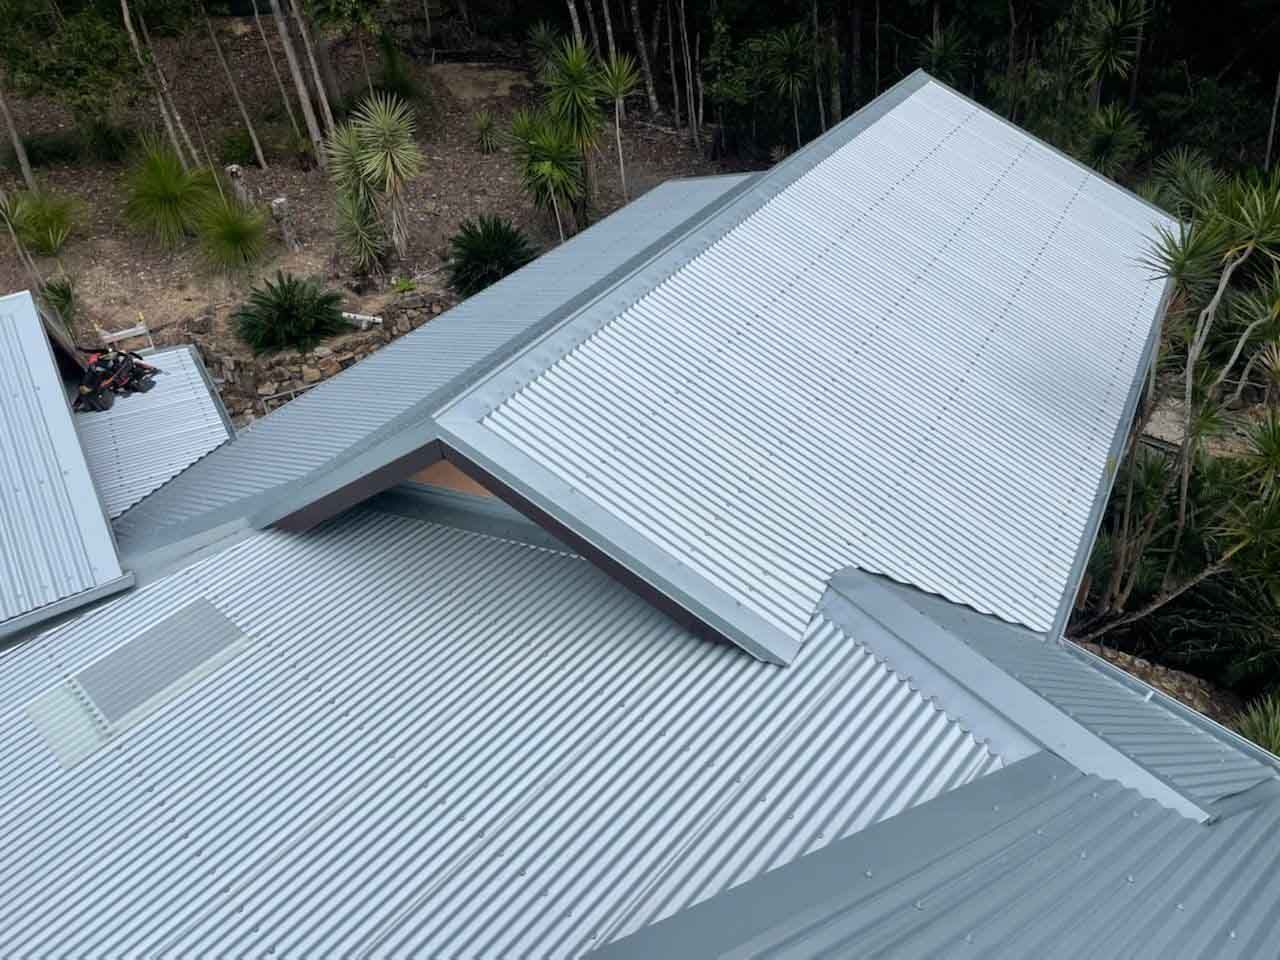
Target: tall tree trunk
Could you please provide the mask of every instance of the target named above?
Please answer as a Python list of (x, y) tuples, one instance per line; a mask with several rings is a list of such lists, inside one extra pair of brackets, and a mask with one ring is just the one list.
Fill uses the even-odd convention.
[(288, 0), (268, 0), (299, 100), (316, 156), (318, 166), (323, 170), (327, 165), (324, 143), (310, 95), (303, 76), (284, 15), (280, 5)]
[[(676, 50), (674, 40), (674, 19), (669, 8), (667, 14), (667, 23), (669, 62), (669, 68), (673, 99), (673, 115), (674, 125), (678, 129), (681, 123), (680, 87), (676, 65)], [(667, 0), (667, 6), (670, 7), (670, 0)]]
[(298, 0), (287, 0), (299, 31), (308, 60), (317, 97), (325, 124), (325, 134), (333, 133), (335, 123), (329, 100), (320, 72), (310, 31)]
[(423, 0), (423, 7), (426, 30), (426, 38), (430, 46), (432, 39), (432, 26), (430, 10), (430, 0)]
[(167, 104), (177, 131), (198, 167), (200, 163), (200, 157), (189, 134), (173, 96), (172, 91), (162, 66), (155, 52), (144, 17), (139, 13), (138, 20), (142, 33), (144, 42), (155, 68), (163, 96)]
[(1131, 69), (1128, 99), (1128, 106), (1130, 110), (1135, 109), (1137, 100), (1145, 31), (1145, 18), (1138, 20), (1138, 29), (1134, 52), (1134, 61)]
[(655, 2), (654, 7), (654, 15), (649, 40), (650, 47), (649, 51), (649, 55), (652, 60), (656, 60), (661, 46), (661, 27), (665, 4), (661, 2)]
[(862, 0), (852, 0), (850, 29), (851, 35), (851, 52), (849, 68), (849, 90), (852, 110), (860, 107), (862, 102), (862, 76), (864, 71), (862, 41), (863, 23), (863, 11)]
[(630, 0), (631, 21), (633, 30), (651, 115), (656, 116), (660, 111), (653, 74), (651, 68), (649, 54), (639, 12), (639, 0)]
[(815, 88), (817, 100), (817, 108), (820, 130), (825, 134), (827, 127), (827, 123), (823, 91), (823, 81), (821, 63), (821, 43), (817, 0), (813, 0), (811, 5), (812, 33), (811, 41)]
[(1272, 152), (1277, 120), (1277, 112), (1280, 107), (1280, 72), (1278, 72), (1275, 94), (1273, 100), (1266, 152), (1266, 157), (1264, 165), (1264, 170), (1269, 171), (1271, 166)]
[(841, 80), (839, 36), (838, 25), (833, 12), (829, 27), (828, 52), (828, 60), (830, 99), (830, 120), (832, 125), (839, 123), (843, 118), (843, 94)]
[(678, 0), (678, 6), (680, 23), (679, 28), (685, 74), (686, 101), (690, 132), (692, 141), (696, 149), (701, 150), (700, 130), (698, 130), (695, 103), (693, 72), (693, 64), (688, 36), (685, 0)]
[(324, 86), (325, 93), (328, 98), (330, 104), (342, 102), (342, 92), (337, 73), (333, 63), (332, 50), (336, 41), (321, 35), (315, 49), (316, 56)]
[(1017, 98), (1014, 93), (1014, 86), (1017, 69), (1017, 28), (1018, 24), (1015, 4), (1015, 0), (1008, 0), (1009, 28), (1006, 73), (1006, 88), (1008, 99), (1008, 120), (1013, 121), (1016, 111)]
[(120, 0), (121, 5), (122, 19), (134, 53), (147, 84), (152, 87), (159, 111), (172, 147), (175, 153), (179, 158), (184, 169), (189, 168), (189, 159), (180, 142), (167, 104), (142, 48), (132, 22), (127, 0)]
[(551, 197), (554, 213), (557, 224), (561, 244), (565, 243), (565, 236), (563, 224), (555, 191), (551, 190)]
[(580, 44), (584, 42), (583, 32), (580, 19), (576, 5), (575, 0), (566, 0), (567, 5), (569, 12), (574, 35), (575, 41)]
[(243, 101), (234, 77), (226, 60), (212, 23), (208, 15), (201, 5), (201, 11), (204, 15), (206, 26), (218, 60), (223, 70), (240, 114), (250, 138), (260, 168), (266, 171), (268, 167), (257, 134)]
[(935, 36), (941, 35), (941, 0), (933, 0), (932, 7), (932, 31)]
[(608, 51), (611, 58), (616, 56), (616, 49), (609, 5), (609, 0), (601, 0), (601, 7), (605, 28)]
[(583, 0), (585, 13), (590, 35), (591, 47), (598, 55), (602, 49), (597, 25), (592, 0)]
[(629, 202), (629, 198), (620, 130), (621, 118), (621, 97), (615, 101), (615, 139), (619, 163), (621, 185), (624, 198), (624, 202)]
[(796, 145), (797, 151), (801, 146), (801, 139), (798, 115), (798, 95), (793, 93), (792, 97), (793, 113), (793, 120), (795, 133)]
[(0, 87), (0, 113), (3, 117), (24, 180), (29, 190), (35, 192), (38, 188), (23, 142), (17, 130), (9, 111), (2, 87)]
[(874, 47), (874, 85), (871, 97), (879, 96), (881, 84), (881, 0), (875, 0)]
[(255, 21), (266, 51), (273, 75), (290, 121), (295, 136), (301, 137), (301, 131), (289, 95), (281, 77), (275, 57), (263, 26), (258, 6), (256, 0), (252, 0)]

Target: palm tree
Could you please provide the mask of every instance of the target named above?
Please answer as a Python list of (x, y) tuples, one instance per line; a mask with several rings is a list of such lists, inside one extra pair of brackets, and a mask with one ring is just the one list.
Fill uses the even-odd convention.
[(624, 98), (633, 92), (639, 84), (639, 77), (634, 59), (626, 54), (611, 54), (601, 72), (602, 88), (613, 101), (615, 116), (615, 139), (619, 163), (620, 175), (624, 202), (629, 200), (620, 129), (621, 116)]
[(1139, 154), (1144, 141), (1143, 131), (1135, 115), (1118, 104), (1110, 104), (1105, 107), (1095, 110), (1089, 118), (1083, 146), (1080, 152), (1082, 158), (1104, 176), (1116, 178), (1127, 172)]
[(1145, 0), (1094, 0), (1080, 43), (1081, 67), (1090, 86), (1090, 105), (1096, 109), (1100, 104), (1103, 81), (1109, 77), (1123, 78), (1128, 75), (1135, 61), (1142, 32), (1148, 13)]
[(766, 68), (769, 79), (779, 95), (787, 98), (791, 101), (797, 150), (802, 145), (798, 117), (800, 96), (805, 85), (810, 67), (808, 33), (801, 23), (775, 32), (770, 38), (767, 47), (768, 61)]
[(567, 128), (549, 113), (520, 110), (513, 116), (511, 136), (521, 159), (522, 180), (538, 208), (553, 210), (562, 243), (565, 237), (561, 208), (562, 202), (571, 202), (583, 194), (583, 165), (578, 143)]
[(408, 241), (407, 212), (404, 193), (406, 185), (421, 172), (425, 158), (415, 140), (416, 124), (410, 107), (401, 99), (391, 94), (375, 93), (362, 102), (353, 115), (352, 123), (360, 142), (360, 166), (364, 176), (380, 193), (384, 200), (391, 242), (400, 258), (406, 255)]
[(584, 42), (565, 38), (548, 66), (547, 77), (549, 110), (557, 123), (577, 147), (582, 159), (587, 180), (592, 183), (590, 156), (598, 143), (603, 117), (599, 102), (602, 90), (599, 64)]

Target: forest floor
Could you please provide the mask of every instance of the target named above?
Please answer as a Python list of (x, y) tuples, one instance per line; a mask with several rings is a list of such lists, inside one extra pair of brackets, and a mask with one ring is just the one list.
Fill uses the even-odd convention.
[[(178, 336), (191, 318), (213, 316), (216, 329), (225, 330), (228, 316), (254, 283), (281, 270), (322, 278), (336, 286), (348, 281), (335, 255), (333, 190), (323, 170), (303, 168), (283, 151), (290, 130), (253, 18), (224, 18), (219, 22), (223, 45), (259, 128), (270, 170), (243, 167), (249, 191), (265, 201), (286, 196), (302, 250), (290, 252), (275, 238), (266, 258), (251, 274), (230, 279), (205, 268), (194, 244), (171, 253), (156, 249), (125, 226), (124, 168), (119, 165), (48, 166), (36, 170), (41, 186), (79, 201), (78, 225), (58, 261), (46, 257), (39, 266), (46, 277), (65, 272), (73, 278), (82, 316), (76, 334), (90, 344), (98, 330), (113, 331), (135, 325), (141, 316), (161, 343)], [(391, 264), (381, 285), (349, 290), (344, 310), (375, 314), (390, 297), (395, 278), (413, 279), (417, 291), (450, 300), (442, 278), (448, 242), (463, 219), (485, 212), (510, 218), (545, 250), (559, 242), (554, 222), (531, 206), (508, 147), (487, 155), (479, 150), (473, 126), (476, 110), (489, 110), (502, 128), (515, 108), (533, 103), (538, 94), (528, 73), (509, 64), (443, 63), (412, 67), (423, 95), (417, 104), (419, 140), (426, 157), (425, 172), (409, 186), (410, 250), (405, 262)], [(160, 56), (192, 134), (217, 161), (221, 144), (240, 122), (210, 47), (193, 39), (160, 41)], [(638, 122), (624, 125), (623, 138), (632, 197), (670, 178), (723, 172), (720, 165), (703, 159), (675, 132)], [(11, 104), (18, 126), (27, 136), (70, 128), (70, 120), (56, 105), (35, 99)], [(594, 159), (598, 183), (597, 218), (624, 204), (611, 136)], [(345, 89), (358, 98), (366, 85), (356, 49), (339, 43), (332, 54)], [(21, 289), (30, 285), (11, 250), (0, 251), (0, 290)], [(141, 102), (129, 119), (140, 128), (148, 121), (147, 103)], [(21, 187), (14, 170), (0, 170), (0, 186)], [(242, 350), (228, 331), (217, 343), (231, 353)], [(283, 71), (283, 53), (275, 49)]]

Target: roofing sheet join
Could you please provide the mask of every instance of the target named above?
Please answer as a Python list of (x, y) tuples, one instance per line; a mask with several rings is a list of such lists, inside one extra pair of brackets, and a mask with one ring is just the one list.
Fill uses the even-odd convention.
[(538, 496), (580, 503), (558, 519), (610, 529), (623, 554), (658, 556), (652, 564), (734, 619), (736, 606), (782, 638), (774, 652), (800, 640), (831, 573), (852, 564), (1040, 631), (1051, 630), (1085, 538), (1112, 447), (1140, 372), (1163, 290), (1139, 261), (1162, 214), (956, 93), (920, 75), (777, 168), (710, 222), (683, 254), (655, 265), (647, 279), (584, 311), (538, 347), (538, 362), (511, 364), (442, 416), (465, 452), (476, 451)]
[(70, 408), (39, 314), (29, 293), (0, 297), (0, 637), (108, 590), (122, 588), (130, 582), (121, 570), (111, 533), (74, 428)]

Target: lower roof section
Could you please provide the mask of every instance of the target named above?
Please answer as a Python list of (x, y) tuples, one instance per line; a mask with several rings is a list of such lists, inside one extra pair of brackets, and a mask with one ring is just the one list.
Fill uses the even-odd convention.
[(1250, 958), (1274, 956), (1280, 923), (1280, 798), (1272, 791), (1264, 801), (1208, 825), (1193, 824), (1115, 783), (1086, 775), (1044, 752), (720, 895), (599, 951), (602, 960), (678, 957), (795, 960), (835, 957), (1060, 958)]
[(80, 411), (74, 417), (92, 477), (110, 517), (115, 518), (234, 436), (234, 430), (194, 346), (180, 346), (149, 353), (143, 360), (161, 371), (149, 392), (119, 396), (108, 411)]
[(127, 587), (132, 581), (121, 569), (111, 531), (72, 422), (70, 407), (41, 318), (29, 292), (0, 297), (0, 639), (108, 593)]
[[(516, 957), (574, 956), (1000, 769), (1005, 761), (835, 621), (815, 616), (800, 656), (784, 670), (690, 635), (579, 558), (538, 539), (528, 543), (422, 521), (402, 492), (303, 534), (260, 532), (0, 656), (1, 810), (0, 894), (7, 906), (0, 956), (204, 955)], [(474, 525), (519, 534), (520, 521), (492, 506)]]

